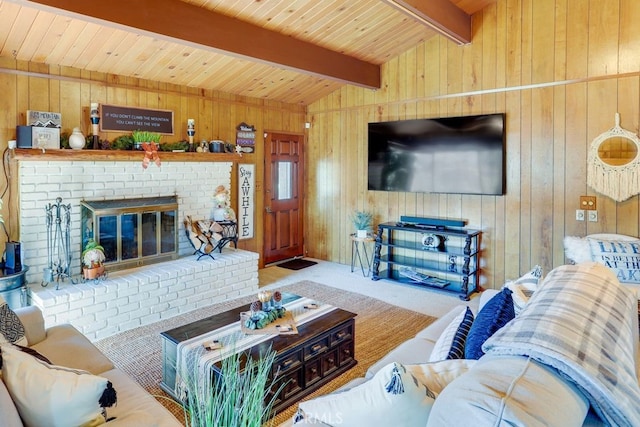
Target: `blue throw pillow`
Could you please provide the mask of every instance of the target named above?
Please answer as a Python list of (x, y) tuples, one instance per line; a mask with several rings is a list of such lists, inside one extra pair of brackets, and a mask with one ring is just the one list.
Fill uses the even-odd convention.
[(483, 355), (482, 346), (484, 342), (498, 330), (515, 317), (512, 295), (512, 291), (507, 288), (503, 288), (500, 292), (490, 299), (479, 312), (472, 324), (465, 345), (465, 359), (478, 359)]
[(464, 317), (457, 330), (454, 336), (451, 347), (447, 356), (447, 359), (460, 359), (464, 358), (465, 354), (465, 347), (467, 338), (470, 331), (471, 326), (474, 320), (474, 316), (471, 310), (467, 307)]

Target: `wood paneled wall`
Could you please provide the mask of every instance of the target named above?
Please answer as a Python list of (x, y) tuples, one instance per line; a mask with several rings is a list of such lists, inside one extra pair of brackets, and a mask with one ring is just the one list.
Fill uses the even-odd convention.
[[(623, 128), (638, 133), (640, 100), (640, 2), (634, 0), (501, 0), (473, 16), (473, 43), (461, 48), (441, 37), (432, 38), (383, 65), (383, 88), (374, 91), (348, 86), (308, 107), (310, 127), (307, 151), (306, 253), (310, 256), (348, 264), (350, 260), (351, 213), (356, 209), (373, 210), (377, 221), (398, 220), (401, 215), (465, 218), (470, 227), (482, 229), (482, 286), (497, 288), (539, 263), (546, 273), (565, 262), (562, 240), (565, 235), (584, 235), (600, 232), (639, 235), (639, 202), (637, 196), (619, 204), (595, 192), (586, 185), (587, 148), (596, 136), (614, 126), (614, 114), (619, 111)], [(367, 191), (367, 122), (476, 114), (506, 112), (507, 194), (503, 196), (446, 195)], [(579, 222), (574, 219), (580, 195), (597, 195), (599, 222)]]
[[(15, 138), (16, 126), (25, 124), (26, 111), (30, 109), (62, 113), (63, 131), (70, 132), (73, 127), (80, 126), (86, 134), (90, 134), (89, 107), (91, 102), (138, 107), (173, 110), (175, 135), (162, 137), (163, 141), (171, 142), (186, 139), (186, 118), (194, 118), (196, 122), (195, 141), (221, 139), (235, 143), (237, 126), (241, 121), (256, 126), (256, 152), (235, 160), (239, 162), (256, 164), (256, 211), (254, 238), (240, 241), (239, 247), (261, 253), (263, 239), (262, 214), (264, 207), (262, 193), (263, 183), (264, 131), (275, 131), (300, 133), (304, 132), (305, 108), (301, 106), (232, 95), (224, 93), (98, 73), (91, 73), (67, 67), (47, 66), (0, 57), (0, 150), (4, 151), (7, 147), (7, 141)], [(3, 215), (12, 240), (20, 238), (16, 218), (17, 207), (15, 192), (9, 192), (4, 198)], [(208, 182), (192, 182), (186, 177), (183, 185), (188, 186), (207, 186)], [(111, 132), (101, 134), (102, 138), (112, 139), (126, 132)], [(0, 188), (5, 188), (6, 180), (4, 174), (0, 179)], [(235, 184), (232, 193), (234, 204), (237, 199)], [(0, 238), (2, 247), (5, 239)]]

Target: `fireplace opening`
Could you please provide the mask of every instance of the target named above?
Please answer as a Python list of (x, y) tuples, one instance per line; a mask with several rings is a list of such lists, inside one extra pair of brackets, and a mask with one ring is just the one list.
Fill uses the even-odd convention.
[(171, 260), (178, 258), (178, 227), (177, 216), (178, 210), (177, 195), (155, 197), (91, 201), (81, 201), (81, 219), (82, 223), (81, 234), (82, 250), (90, 238), (96, 240), (104, 249), (106, 259), (105, 264), (110, 270), (118, 270)]

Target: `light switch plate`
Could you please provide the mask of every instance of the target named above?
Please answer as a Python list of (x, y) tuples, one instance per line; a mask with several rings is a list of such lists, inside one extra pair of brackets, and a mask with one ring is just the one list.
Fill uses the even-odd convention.
[(584, 221), (585, 219), (585, 210), (581, 209), (577, 209), (576, 212), (576, 220), (579, 221)]
[(597, 222), (598, 220), (598, 215), (596, 210), (588, 210), (588, 221), (593, 222)]

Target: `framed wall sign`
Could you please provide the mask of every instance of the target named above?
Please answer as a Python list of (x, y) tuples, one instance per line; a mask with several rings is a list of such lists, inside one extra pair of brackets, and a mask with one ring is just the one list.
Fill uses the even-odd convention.
[(47, 149), (60, 149), (60, 143), (61, 113), (55, 112), (48, 112), (31, 110), (27, 110), (27, 125), (31, 126), (32, 146), (34, 148)]
[(100, 120), (99, 122), (101, 131), (132, 131), (136, 130), (154, 132), (160, 134), (174, 135), (174, 111), (166, 110), (149, 109), (100, 104)]
[(256, 130), (254, 126), (246, 124), (245, 122), (241, 122), (236, 128), (237, 132), (236, 144), (241, 147), (242, 152), (251, 153), (255, 152), (255, 144)]
[(239, 164), (238, 167), (238, 216), (238, 227), (239, 239), (246, 239), (253, 238), (254, 234), (255, 187), (255, 164)]

